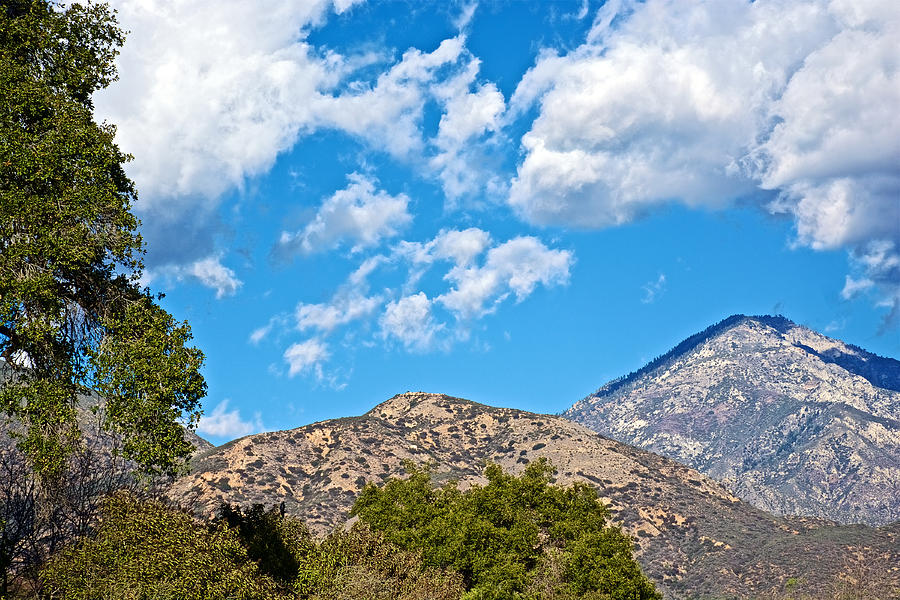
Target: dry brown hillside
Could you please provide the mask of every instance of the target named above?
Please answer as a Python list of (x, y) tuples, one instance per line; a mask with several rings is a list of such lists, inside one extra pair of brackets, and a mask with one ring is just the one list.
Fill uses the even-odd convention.
[(440, 479), (458, 479), (463, 486), (479, 480), (483, 465), (491, 460), (514, 472), (538, 457), (548, 457), (558, 469), (558, 482), (589, 481), (609, 504), (615, 518), (633, 536), (644, 568), (670, 598), (745, 596), (781, 587), (789, 577), (803, 577), (812, 590), (857, 558), (884, 565), (888, 578), (900, 585), (900, 532), (895, 528), (837, 527), (822, 521), (777, 518), (741, 502), (709, 478), (671, 460), (607, 439), (563, 418), (489, 406), (441, 395), (408, 392), (390, 399), (362, 416), (321, 422), (291, 430), (252, 435), (202, 453), (194, 462), (193, 472), (177, 481), (171, 490), (172, 497), (210, 512), (221, 502), (277, 504), (284, 501), (289, 512), (301, 516), (320, 533), (342, 523), (360, 488), (368, 481), (378, 482), (402, 473), (404, 461), (433, 462)]

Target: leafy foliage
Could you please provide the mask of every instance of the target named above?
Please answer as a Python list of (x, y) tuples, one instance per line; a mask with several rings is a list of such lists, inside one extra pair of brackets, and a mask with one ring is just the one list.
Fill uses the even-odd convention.
[(152, 598), (194, 600), (239, 599), (243, 600), (277, 598), (277, 585), (272, 579), (261, 573), (256, 563), (250, 559), (238, 533), (222, 522), (208, 526), (195, 522), (191, 515), (168, 507), (159, 501), (140, 501), (131, 496), (117, 494), (108, 500), (103, 512), (103, 522), (95, 534), (58, 555), (44, 571), (45, 587), (50, 597), (74, 600), (105, 598), (118, 600)]
[(462, 577), (451, 570), (425, 566), (419, 553), (402, 550), (386, 539), (384, 535), (358, 523), (348, 531), (338, 529), (317, 545), (307, 546), (307, 552), (299, 562), (300, 567), (294, 588), (300, 598), (323, 600), (457, 600), (463, 595)]
[(308, 553), (313, 545), (308, 529), (299, 521), (292, 519), (287, 519), (275, 508), (265, 511), (263, 504), (257, 504), (244, 511), (239, 507), (225, 503), (220, 508), (219, 519), (237, 532), (251, 559), (256, 560), (261, 571), (283, 583), (288, 583), (296, 579), (299, 568), (299, 559)]
[(351, 512), (402, 549), (421, 552), (425, 565), (451, 568), (461, 573), (467, 590), (466, 599), (551, 598), (572, 598), (585, 597), (629, 600), (661, 598), (633, 559), (631, 542), (620, 529), (607, 525), (607, 512), (592, 487), (579, 483), (566, 488), (551, 485), (552, 466), (544, 459), (531, 463), (519, 477), (507, 474), (497, 465), (489, 465), (484, 473), (489, 483), (461, 491), (453, 482), (441, 488), (432, 487), (429, 467), (421, 469), (408, 465), (409, 478), (390, 480), (383, 488), (367, 485)]
[(114, 126), (94, 122), (91, 95), (117, 79), (114, 59), (124, 39), (112, 12), (106, 4), (62, 5), (46, 0), (15, 0), (0, 7), (0, 356), (5, 370), (13, 370), (0, 388), (0, 410), (24, 425), (19, 443), (40, 475), (57, 473), (80, 437), (75, 418), (76, 396), (91, 388), (101, 391), (108, 401), (106, 427), (124, 436), (123, 453), (151, 472), (171, 472), (192, 449), (182, 437), (178, 419), (195, 424), (206, 385), (198, 372), (204, 356), (186, 345), (192, 338), (188, 324), (175, 322), (138, 283), (143, 249), (131, 206), (137, 194), (122, 165), (130, 158), (114, 144)]
[(444, 570), (424, 567), (418, 555), (400, 549), (364, 526), (338, 531), (317, 543), (301, 522), (258, 505), (246, 510), (224, 505), (218, 518), (205, 523), (158, 501), (144, 501), (122, 494), (111, 497), (104, 507), (102, 524), (96, 533), (56, 556), (44, 570), (45, 592), (51, 599), (80, 600), (99, 598), (118, 600), (153, 598), (178, 600), (213, 599), (418, 600), (457, 600), (463, 592), (460, 575)]

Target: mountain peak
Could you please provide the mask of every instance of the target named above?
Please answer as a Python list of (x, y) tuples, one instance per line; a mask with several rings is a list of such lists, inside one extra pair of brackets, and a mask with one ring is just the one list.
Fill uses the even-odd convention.
[[(730, 345), (735, 353), (747, 353), (747, 345), (756, 346), (764, 339), (769, 339), (774, 346), (789, 345), (808, 354), (825, 363), (837, 365), (851, 374), (865, 379), (877, 387), (900, 392), (900, 361), (876, 355), (861, 348), (821, 334), (807, 327), (800, 325), (781, 315), (754, 315), (734, 314), (687, 338), (665, 353), (655, 358), (639, 369), (608, 382), (586, 399), (608, 396), (637, 380), (670, 365), (705, 344), (719, 340), (720, 346), (717, 350), (721, 351), (724, 344)], [(743, 336), (736, 332), (744, 332)]]
[(734, 315), (685, 340), (639, 370), (607, 384), (566, 411), (563, 415), (609, 437), (657, 452), (690, 465), (720, 481), (740, 497), (775, 513), (818, 516), (845, 522), (887, 523), (900, 518), (900, 497), (891, 492), (900, 478), (900, 361), (881, 357), (778, 316)]
[(416, 418), (445, 416), (448, 410), (452, 413), (455, 408), (470, 407), (477, 404), (470, 401), (441, 394), (422, 392), (405, 392), (394, 396), (387, 400), (377, 405), (366, 414), (369, 416), (395, 422), (399, 418)]

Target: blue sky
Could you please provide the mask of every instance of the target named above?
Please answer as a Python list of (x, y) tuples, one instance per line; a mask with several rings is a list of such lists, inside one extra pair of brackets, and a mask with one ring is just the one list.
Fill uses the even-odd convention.
[(358, 414), (400, 391), (425, 390), (542, 412), (559, 412), (607, 381), (642, 365), (683, 338), (733, 313), (777, 313), (883, 355), (900, 357), (900, 117), (900, 12), (893, 1), (665, 1), (444, 3), (333, 1), (113, 0), (129, 38), (119, 59), (120, 81), (96, 97), (97, 114), (118, 126), (118, 143), (135, 157), (128, 170), (140, 189), (137, 211), (148, 248), (145, 284), (166, 294), (165, 307), (190, 323), (207, 360), (208, 395), (199, 433), (217, 443), (248, 433)]

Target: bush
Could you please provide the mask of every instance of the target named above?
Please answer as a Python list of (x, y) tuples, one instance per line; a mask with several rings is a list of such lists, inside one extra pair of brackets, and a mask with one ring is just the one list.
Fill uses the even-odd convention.
[(45, 587), (50, 597), (68, 600), (126, 600), (147, 598), (181, 600), (245, 600), (278, 598), (277, 587), (272, 579), (261, 573), (255, 562), (251, 560), (238, 534), (223, 522), (207, 525), (197, 522), (187, 513), (173, 509), (159, 501), (141, 501), (124, 493), (107, 499), (102, 511), (102, 520), (94, 536), (86, 538), (53, 558), (44, 570)]
[(457, 573), (443, 569), (426, 567), (418, 553), (402, 550), (386, 540), (383, 534), (372, 531), (368, 526), (357, 523), (350, 531), (337, 530), (316, 546), (301, 561), (295, 589), (301, 598), (314, 598), (318, 600), (458, 600), (463, 594), (462, 577)]

